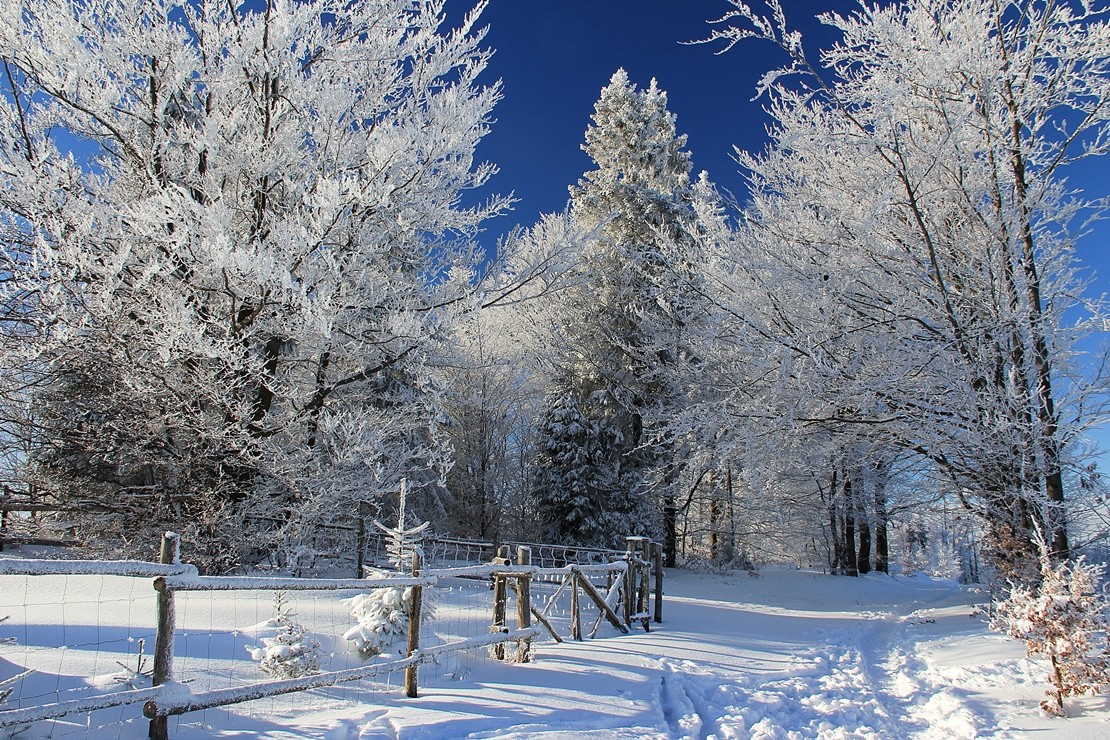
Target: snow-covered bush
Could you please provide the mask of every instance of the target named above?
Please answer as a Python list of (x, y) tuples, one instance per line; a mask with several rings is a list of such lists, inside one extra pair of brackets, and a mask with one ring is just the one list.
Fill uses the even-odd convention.
[(1053, 563), (1043, 542), (1040, 555), (1042, 580), (1039, 586), (1013, 584), (1008, 598), (996, 605), (992, 628), (1025, 641), (1029, 655), (1041, 654), (1047, 657), (1051, 665), (1049, 680), (1052, 685), (1040, 706), (1051, 715), (1064, 716), (1064, 697), (1100, 693), (1110, 687), (1110, 646), (1108, 642), (1107, 599), (1100, 587), (1105, 567), (1087, 562), (1081, 557), (1077, 560)]
[[(347, 601), (358, 624), (343, 635), (344, 639), (354, 642), (360, 655), (367, 658), (383, 653), (399, 651), (406, 641), (410, 617), (410, 606), (412, 599), (412, 587), (379, 587), (367, 593), (357, 595)], [(425, 624), (434, 616), (435, 606), (430, 590), (424, 588), (421, 606), (421, 625)]]
[(247, 648), (252, 658), (259, 661), (259, 668), (269, 676), (279, 679), (295, 678), (318, 672), (320, 668), (320, 644), (306, 634), (305, 628), (294, 619), (295, 614), (286, 606), (284, 592), (277, 592), (274, 597), (275, 615), (269, 622), (278, 631), (273, 636), (261, 638), (261, 646)]

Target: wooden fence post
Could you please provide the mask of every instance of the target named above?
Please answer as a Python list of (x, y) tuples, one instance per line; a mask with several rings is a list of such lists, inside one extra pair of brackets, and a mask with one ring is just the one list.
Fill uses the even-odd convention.
[(648, 609), (653, 608), (649, 601), (652, 596), (652, 552), (655, 548), (655, 543), (645, 537), (640, 543), (639, 590), (639, 603), (636, 608), (646, 633), (651, 619), (648, 615)]
[(655, 543), (654, 548), (655, 588), (654, 621), (657, 623), (662, 623), (663, 607), (663, 584), (664, 580), (663, 561), (663, 548), (661, 544)]
[(571, 588), (570, 594), (571, 602), (570, 606), (571, 612), (571, 639), (581, 641), (582, 639), (581, 617), (579, 605), (579, 574), (575, 569), (571, 574), (571, 578), (570, 582)]
[[(157, 626), (152, 679), (152, 685), (157, 686), (173, 681), (173, 650), (175, 623), (176, 619), (174, 593), (166, 585), (164, 576), (154, 580), (154, 587), (157, 592)], [(164, 564), (175, 564), (180, 562), (180, 535), (172, 532), (165, 532), (161, 541), (160, 562)], [(168, 717), (164, 715), (152, 717), (149, 723), (148, 736), (154, 740), (168, 740)]]
[(635, 562), (636, 558), (636, 546), (640, 538), (636, 537), (626, 537), (626, 551), (624, 557), (627, 566), (624, 576), (623, 601), (623, 619), (625, 624), (630, 626), (635, 609), (634, 605), (637, 592), (637, 586)]
[[(420, 638), (420, 628), (423, 586), (414, 584), (411, 588), (411, 595), (406, 657), (410, 657), (419, 650)], [(416, 698), (418, 694), (418, 666), (414, 663), (405, 668), (405, 690), (407, 698)], [(422, 555), (418, 547), (412, 553), (412, 573), (413, 577), (419, 577), (422, 567)]]
[[(502, 633), (507, 631), (506, 617), (507, 587), (508, 578), (503, 574), (495, 574), (493, 586), (494, 609), (491, 629), (491, 633)], [(510, 561), (508, 557), (509, 547), (503, 544), (498, 550), (498, 556), (493, 559), (493, 565), (508, 565)], [(493, 657), (498, 660), (502, 660), (506, 657), (504, 643), (499, 643), (493, 646)]]
[[(530, 595), (531, 573), (521, 573), (517, 579), (517, 590), (516, 594), (517, 602), (517, 629), (526, 629), (531, 627), (531, 602)], [(532, 639), (528, 637), (518, 641), (516, 662), (523, 663), (529, 662), (531, 653)], [(522, 566), (531, 566), (531, 548), (524, 546), (517, 546), (517, 563)]]

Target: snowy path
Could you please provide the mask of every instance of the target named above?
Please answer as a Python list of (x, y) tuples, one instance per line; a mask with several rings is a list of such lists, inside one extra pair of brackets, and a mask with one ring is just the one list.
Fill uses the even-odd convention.
[(989, 633), (975, 611), (981, 596), (936, 580), (879, 576), (848, 579), (784, 570), (755, 578), (676, 573), (669, 579), (666, 619), (655, 631), (561, 646), (544, 644), (534, 665), (513, 667), (497, 677), (483, 676), (476, 687), (430, 691), (427, 697), (404, 707), (395, 705), (365, 722), (353, 720), (328, 736), (336, 740), (395, 737), (413, 740), (440, 738), (536, 738), (546, 740), (577, 738), (764, 738), (918, 738), (922, 740), (994, 737), (1096, 738), (1110, 736), (1110, 704), (1102, 698), (1077, 702), (1077, 716), (1064, 722), (1040, 716), (1035, 707), (1042, 691), (1036, 666), (1023, 657), (1021, 645)]

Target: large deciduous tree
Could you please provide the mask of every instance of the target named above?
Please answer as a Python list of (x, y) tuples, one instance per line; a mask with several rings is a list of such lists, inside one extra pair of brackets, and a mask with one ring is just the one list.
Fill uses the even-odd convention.
[(885, 5), (863, 5), (849, 16), (823, 16), (843, 37), (815, 64), (807, 57), (799, 34), (789, 31), (778, 0), (770, 0), (771, 16), (763, 17), (739, 0), (730, 0), (735, 9), (716, 37), (735, 43), (751, 37), (772, 41), (788, 53), (790, 65), (765, 77), (761, 89), (771, 95), (772, 144), (763, 155), (740, 155), (752, 178), (749, 244), (761, 244), (759, 278), (781, 294), (761, 316), (748, 316), (749, 325), (778, 343), (791, 364), (790, 377), (823, 377), (796, 416), (808, 424), (886, 442), (921, 454), (947, 475), (951, 488), (986, 521), (999, 565), (1016, 570), (1036, 561), (1030, 533), (1042, 526), (1057, 558), (1069, 552), (1063, 478), (1064, 452), (1082, 423), (1072, 409), (1061, 412), (1059, 383), (1075, 336), (1066, 317), (1079, 288), (1069, 262), (1076, 218), (1101, 216), (1105, 203), (1068, 190), (1064, 179), (1069, 163), (1104, 154), (1110, 146), (1110, 27), (1088, 3), (1008, 0), (913, 0)]
[(481, 5), (455, 29), (442, 29), (444, 0), (272, 1), (241, 5), (214, 0), (97, 1), (82, 3), (27, 0), (4, 5), (0, 34), (5, 89), (0, 106), (0, 237), (3, 241), (4, 399), (8, 406), (41, 409), (18, 433), (34, 442), (29, 461), (37, 481), (67, 500), (91, 501), (118, 514), (98, 521), (98, 535), (143, 535), (164, 527), (184, 528), (208, 548), (213, 567), (232, 564), (243, 513), (262, 514), (295, 540), (298, 526), (331, 520), (395, 487), (400, 476), (432, 486), (444, 473), (445, 447), (435, 433), (440, 401), (424, 365), (471, 300), (476, 255), (471, 238), (482, 219), (506, 206), (501, 199), (465, 208), (459, 194), (484, 184), (494, 169), (472, 158), (500, 91), (476, 84), (488, 56), (474, 27)]

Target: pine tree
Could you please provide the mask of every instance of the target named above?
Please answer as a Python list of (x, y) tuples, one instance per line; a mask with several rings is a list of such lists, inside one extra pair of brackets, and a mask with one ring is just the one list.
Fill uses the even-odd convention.
[[(690, 155), (683, 149), (686, 139), (676, 133), (675, 116), (667, 110), (667, 97), (653, 79), (647, 89), (639, 90), (621, 68), (602, 90), (582, 147), (597, 166), (571, 188), (572, 215), (595, 235), (584, 248), (581, 284), (565, 292), (563, 327), (568, 349), (561, 362), (565, 381), (579, 400), (578, 410), (588, 419), (598, 440), (604, 440), (592, 455), (583, 453), (572, 459), (591, 473), (576, 473), (580, 483), (590, 481), (592, 505), (625, 533), (665, 531), (670, 558), (674, 552), (674, 455), (662, 432), (676, 396), (667, 373), (681, 354), (681, 334), (690, 312), (682, 291), (691, 276), (697, 244), (693, 186), (690, 181)], [(654, 506), (662, 515), (649, 513)]]
[(296, 615), (289, 608), (283, 592), (276, 592), (274, 598), (275, 615), (272, 622), (277, 631), (274, 635), (262, 638), (260, 647), (248, 648), (252, 658), (258, 661), (260, 670), (276, 679), (296, 678), (318, 672), (320, 668), (320, 643), (306, 634), (305, 628), (295, 619)]
[[(354, 643), (360, 656), (367, 658), (402, 649), (408, 633), (413, 587), (390, 586), (376, 588), (367, 593), (358, 595), (346, 601), (357, 624), (344, 634), (344, 638)], [(435, 614), (436, 600), (432, 589), (423, 589), (420, 609), (421, 625), (431, 622)]]
[(573, 389), (563, 388), (553, 400), (540, 428), (541, 447), (536, 458), (536, 496), (547, 537), (553, 541), (595, 546), (613, 544), (607, 539), (623, 533), (607, 532), (602, 518), (613, 509), (609, 498), (615, 482), (615, 470), (605, 464), (600, 425), (588, 417)]

